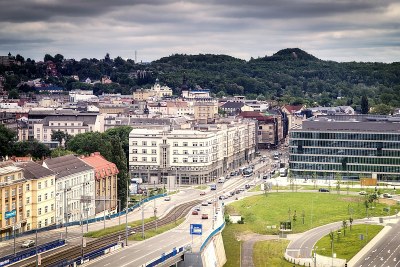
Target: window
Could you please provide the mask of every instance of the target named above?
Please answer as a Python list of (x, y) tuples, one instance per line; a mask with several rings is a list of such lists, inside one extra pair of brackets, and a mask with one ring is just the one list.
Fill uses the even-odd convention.
[(55, 210), (54, 209), (54, 204), (51, 204), (51, 211)]
[(51, 186), (55, 185), (54, 184), (54, 180), (53, 179), (49, 180), (51, 181)]
[(173, 145), (175, 147), (179, 146), (178, 145), (178, 142), (174, 142)]
[(154, 141), (153, 140), (151, 144), (153, 145), (151, 146), (156, 146), (156, 142)]
[(145, 146), (147, 146), (147, 141), (142, 141), (142, 145)]
[(30, 204), (30, 197), (26, 197), (26, 204)]
[(175, 155), (178, 154), (178, 150), (173, 150), (173, 154)]
[(156, 157), (152, 157), (151, 160), (152, 162), (156, 162), (157, 160), (157, 158)]
[(176, 163), (178, 162), (178, 158), (173, 158), (173, 162)]
[(38, 189), (41, 189), (41, 182), (38, 182)]
[(133, 153), (137, 154), (138, 152), (137, 153), (138, 150), (137, 149), (133, 149), (132, 152)]
[(16, 194), (16, 188), (12, 189), (12, 196), (15, 196)]
[(183, 158), (183, 162), (186, 163), (188, 162), (188, 159), (187, 158)]
[(195, 142), (194, 141), (193, 146), (198, 146), (198, 144), (199, 143)]
[(184, 150), (183, 153), (183, 154), (187, 155), (188, 154), (188, 150)]
[(147, 162), (147, 157), (142, 157), (142, 161), (145, 162)]
[(38, 195), (38, 202), (41, 202), (41, 195)]
[(138, 144), (138, 142), (137, 141), (133, 141), (132, 144), (133, 146), (137, 146)]
[(46, 179), (45, 184), (45, 188), (49, 187), (48, 186), (48, 181)]
[(193, 162), (197, 162), (199, 161), (195, 158), (193, 158)]
[(156, 149), (152, 149), (151, 152), (152, 154), (156, 154)]
[(54, 217), (51, 217), (51, 224), (55, 223), (54, 222)]
[(39, 221), (38, 224), (38, 228), (41, 228), (41, 221)]
[(30, 218), (30, 210), (27, 210), (27, 214), (26, 212), (27, 215), (27, 218)]
[(188, 142), (183, 142), (183, 146), (188, 146)]
[(27, 230), (30, 230), (30, 223), (27, 223)]
[(138, 158), (137, 157), (133, 157), (132, 160), (133, 162), (137, 162), (138, 160)]
[(38, 215), (41, 215), (42, 211), (42, 209), (40, 207), (38, 210)]
[(142, 153), (145, 154), (147, 154), (147, 150), (146, 149), (142, 149)]
[(48, 206), (45, 206), (45, 213), (49, 212), (48, 211)]
[(45, 200), (49, 199), (48, 198), (48, 193), (45, 193)]

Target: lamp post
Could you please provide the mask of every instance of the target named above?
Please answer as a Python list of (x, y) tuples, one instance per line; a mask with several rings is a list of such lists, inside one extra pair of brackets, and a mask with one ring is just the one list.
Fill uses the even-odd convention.
[(239, 241), (239, 257), (240, 255), (239, 260), (239, 267), (243, 266), (242, 265), (242, 261), (241, 250), (241, 240), (238, 236), (237, 239), (238, 243)]
[(126, 181), (126, 226), (125, 224), (126, 232), (126, 241), (125, 243), (127, 247), (128, 245), (128, 206), (129, 200), (128, 198), (130, 197), (129, 192), (129, 182), (127, 178)]
[(38, 248), (37, 250), (38, 242), (38, 234), (37, 227), (35, 233), (36, 233), (35, 238), (35, 243), (36, 259), (36, 267), (38, 267), (38, 263), (39, 265), (38, 260), (39, 260), (38, 257)]

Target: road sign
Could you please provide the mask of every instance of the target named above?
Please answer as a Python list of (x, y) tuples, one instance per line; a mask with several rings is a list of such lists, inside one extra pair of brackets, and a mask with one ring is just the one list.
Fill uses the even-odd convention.
[(202, 224), (190, 224), (190, 234), (193, 235), (202, 235)]
[(7, 219), (12, 218), (16, 216), (16, 211), (14, 208), (14, 210), (6, 212), (5, 215), (5, 219)]
[(21, 228), (21, 223), (15, 223), (13, 227), (14, 232), (16, 230), (17, 230)]

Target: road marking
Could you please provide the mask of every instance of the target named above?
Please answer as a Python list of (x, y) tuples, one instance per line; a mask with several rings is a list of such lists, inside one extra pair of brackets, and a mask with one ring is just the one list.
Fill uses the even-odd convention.
[(393, 261), (396, 262), (396, 258), (395, 257)]
[(376, 249), (372, 251), (372, 253), (376, 252), (377, 249)]
[(383, 261), (383, 257), (381, 257), (380, 260)]
[(122, 259), (126, 257), (127, 256), (124, 256), (120, 257), (120, 259)]
[(108, 263), (103, 266), (107, 266), (111, 264), (109, 263)]
[(389, 249), (387, 253), (390, 253), (390, 251)]
[(366, 257), (368, 258), (365, 258), (365, 261), (369, 260), (370, 257)]

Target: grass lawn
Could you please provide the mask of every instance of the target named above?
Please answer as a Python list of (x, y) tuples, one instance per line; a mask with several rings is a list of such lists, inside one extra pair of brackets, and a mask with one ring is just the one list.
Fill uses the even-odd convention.
[[(103, 229), (96, 231), (92, 231), (84, 234), (85, 237), (89, 237), (96, 238), (100, 237), (117, 232), (123, 230), (125, 230), (125, 217), (121, 218), (121, 225), (114, 226)], [(129, 222), (128, 221), (128, 225), (132, 227), (136, 227), (143, 224), (141, 220), (137, 220), (139, 221)], [(144, 220), (144, 223), (150, 222), (154, 220), (154, 217), (152, 217)]]
[[(373, 238), (383, 229), (383, 226), (377, 225), (353, 225), (351, 232), (348, 226), (345, 234), (347, 235), (343, 236), (343, 229), (341, 232), (340, 238), (338, 238), (337, 232), (334, 232), (334, 252), (337, 258), (345, 259), (348, 261), (353, 257)], [(331, 240), (329, 234), (318, 241), (316, 245), (318, 247), (317, 252), (320, 255), (331, 257), (332, 256), (331, 247)], [(360, 236), (362, 233), (364, 236), (364, 240), (360, 240)]]
[[(255, 243), (253, 251), (253, 263), (257, 266), (282, 266), (286, 267), (299, 266), (288, 263), (283, 257), (284, 251), (290, 241), (284, 240), (279, 241), (262, 241)], [(241, 230), (240, 225), (236, 224), (227, 224), (222, 233), (223, 239), (227, 260), (227, 261), (224, 267), (236, 267), (241, 265), (239, 263), (240, 259), (240, 244), (238, 240), (237, 242), (237, 237)]]
[(194, 189), (202, 190), (206, 190), (209, 186), (205, 185), (202, 185), (194, 187)]
[[(244, 219), (244, 224), (238, 225), (238, 232), (252, 232), (262, 234), (276, 234), (281, 221), (292, 220), (293, 233), (303, 232), (309, 229), (332, 222), (347, 220), (351, 217), (351, 212), (354, 219), (366, 217), (366, 213), (363, 196), (351, 196), (342, 194), (340, 195), (332, 193), (322, 193), (284, 192), (280, 193), (270, 192), (270, 193), (249, 197), (240, 201), (234, 202), (226, 206), (226, 214), (240, 214)], [(381, 203), (376, 203), (374, 208), (368, 210), (369, 216), (384, 216), (389, 214), (382, 209), (388, 205)], [(267, 229), (267, 226), (276, 225), (276, 229)], [(394, 214), (395, 209), (391, 208), (389, 213)]]
[[(182, 223), (184, 222), (185, 218), (181, 218), (175, 222), (165, 225), (161, 227), (157, 227), (157, 230), (153, 229), (145, 231), (145, 239), (148, 239), (152, 237), (160, 234), (176, 227)], [(129, 237), (129, 240), (140, 241), (144, 240), (142, 237), (142, 232), (137, 232), (137, 233)]]

